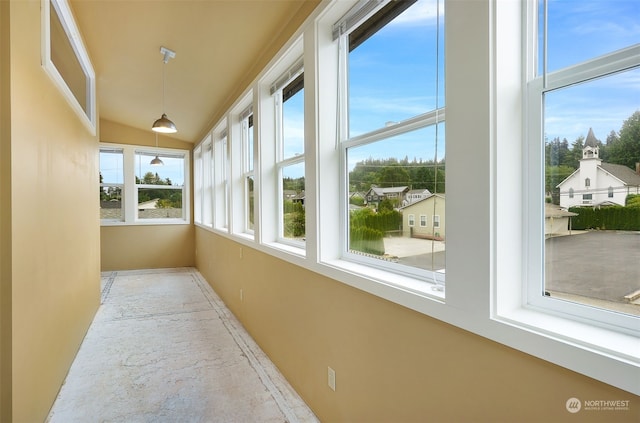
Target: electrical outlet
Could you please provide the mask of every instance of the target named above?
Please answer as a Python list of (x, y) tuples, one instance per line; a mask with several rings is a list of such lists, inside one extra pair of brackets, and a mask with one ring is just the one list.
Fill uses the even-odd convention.
[(334, 392), (336, 389), (336, 375), (335, 370), (330, 367), (328, 367), (328, 385)]
[(239, 256), (241, 260), (243, 257), (243, 249), (241, 246), (239, 249)]
[(240, 300), (243, 301), (243, 289), (240, 289)]

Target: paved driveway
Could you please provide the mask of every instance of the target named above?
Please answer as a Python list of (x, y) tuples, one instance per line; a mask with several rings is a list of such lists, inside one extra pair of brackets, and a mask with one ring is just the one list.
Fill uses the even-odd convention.
[(445, 243), (441, 241), (434, 241), (416, 238), (396, 237), (384, 237), (385, 253), (391, 256), (398, 257), (398, 263), (414, 267), (435, 271), (445, 269)]
[(546, 289), (570, 294), (619, 302), (624, 302), (624, 296), (640, 289), (640, 232), (608, 231), (590, 231), (582, 234), (552, 238), (546, 240)]
[[(640, 289), (640, 232), (608, 231), (588, 231), (577, 234), (546, 239), (546, 290), (571, 295), (621, 303), (625, 303), (624, 296)], [(429, 270), (445, 269), (445, 246), (443, 242), (397, 237), (384, 238), (386, 253), (397, 257), (399, 263)]]

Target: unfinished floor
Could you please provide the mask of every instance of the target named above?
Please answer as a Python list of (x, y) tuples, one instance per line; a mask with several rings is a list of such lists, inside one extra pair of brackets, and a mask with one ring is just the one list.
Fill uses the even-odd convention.
[(87, 422), (92, 421), (119, 422), (317, 422), (317, 419), (195, 269), (173, 269), (111, 272), (103, 273), (102, 302), (47, 420), (51, 423)]

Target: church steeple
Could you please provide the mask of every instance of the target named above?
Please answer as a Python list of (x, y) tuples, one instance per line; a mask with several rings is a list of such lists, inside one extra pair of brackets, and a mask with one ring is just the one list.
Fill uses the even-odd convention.
[(594, 159), (592, 158), (599, 159), (599, 151), (598, 142), (593, 132), (592, 128), (590, 128), (584, 144), (583, 151), (583, 159)]

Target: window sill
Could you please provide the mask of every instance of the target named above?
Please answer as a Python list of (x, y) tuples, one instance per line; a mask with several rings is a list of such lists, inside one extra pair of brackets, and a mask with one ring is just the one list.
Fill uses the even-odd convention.
[(445, 295), (444, 286), (432, 283), (426, 281), (358, 263), (340, 259), (322, 261), (318, 264), (322, 273), (349, 285), (425, 314), (432, 315), (432, 308), (444, 305)]
[(101, 220), (100, 225), (105, 227), (110, 226), (142, 226), (165, 225), (186, 225), (190, 224), (190, 221), (181, 219), (154, 219), (156, 220), (144, 221), (125, 222), (121, 221), (109, 221)]
[(494, 316), (492, 320), (506, 326), (511, 329), (497, 331), (500, 335), (493, 334), (490, 338), (509, 346), (564, 367), (636, 394), (640, 395), (640, 380), (638, 376), (640, 369), (640, 340), (633, 336), (599, 327), (529, 308), (517, 308)]
[(268, 242), (263, 244), (264, 246), (271, 249), (275, 249), (283, 252), (289, 254), (296, 256), (303, 259), (306, 257), (306, 249), (302, 248), (296, 246), (278, 242)]

